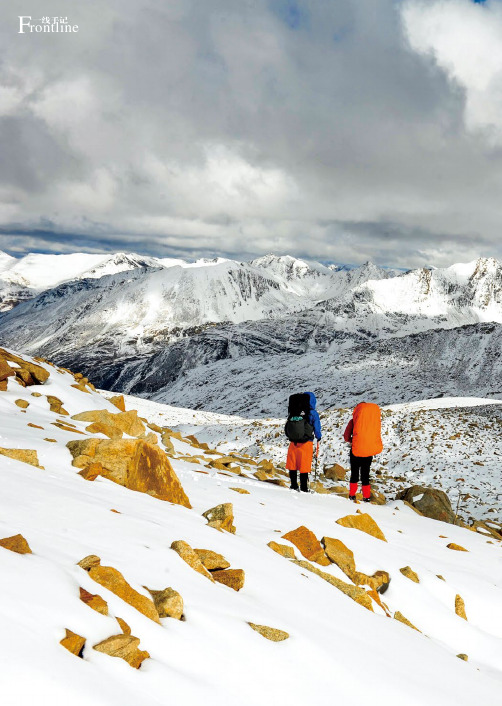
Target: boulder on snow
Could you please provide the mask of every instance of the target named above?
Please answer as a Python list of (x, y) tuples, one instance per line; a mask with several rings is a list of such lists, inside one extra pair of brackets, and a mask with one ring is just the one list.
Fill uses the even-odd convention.
[(139, 649), (140, 639), (136, 637), (122, 633), (118, 635), (114, 635), (93, 646), (95, 650), (114, 657), (118, 657), (126, 661), (132, 667), (139, 669), (143, 661), (151, 656), (148, 652)]
[(347, 528), (354, 528), (364, 532), (378, 539), (387, 542), (385, 536), (373, 518), (369, 514), (361, 513), (362, 514), (350, 515), (341, 518), (336, 521), (337, 524)]
[(455, 613), (460, 617), (467, 621), (466, 611), (465, 610), (465, 605), (464, 601), (458, 593), (455, 598)]
[(418, 628), (411, 623), (403, 614), (398, 611), (397, 610), (394, 614), (394, 619), (398, 621), (419, 632), (421, 632)]
[(18, 399), (14, 401), (16, 405), (17, 406), (22, 409), (27, 409), (29, 406), (29, 402), (26, 400), (22, 399)]
[(101, 463), (103, 470), (100, 475), (132, 490), (146, 493), (160, 499), (191, 508), (189, 500), (165, 453), (157, 446), (138, 439), (120, 439), (114, 440), (91, 438), (70, 441), (67, 445), (73, 457), (73, 465), (84, 469), (92, 463)]
[(92, 594), (85, 589), (81, 587), (79, 588), (80, 596), (80, 600), (97, 612), (104, 615), (108, 615), (108, 604), (102, 597), (97, 594)]
[(125, 400), (123, 395), (118, 395), (110, 398), (109, 401), (122, 412), (126, 412), (125, 404)]
[(447, 548), (452, 550), (459, 551), (468, 552), (468, 550), (463, 547), (462, 546), (455, 543), (449, 543), (447, 546)]
[(289, 633), (281, 630), (262, 625), (255, 624), (249, 621), (248, 625), (254, 630), (267, 639), (274, 642), (278, 642), (283, 641), (289, 638)]
[(231, 490), (241, 494), (250, 494), (250, 491), (247, 490), (243, 488), (235, 487), (230, 487), (229, 490)]
[(39, 463), (38, 455), (36, 450), (26, 449), (0, 448), (0, 455), (2, 455), (28, 464), (40, 468), (42, 468)]
[(330, 562), (323, 549), (319, 541), (311, 530), (304, 526), (302, 526), (281, 536), (295, 545), (303, 556), (307, 559), (315, 562), (323, 566), (328, 566)]
[(133, 589), (128, 583), (120, 572), (112, 567), (107, 567), (99, 565), (93, 565), (89, 570), (89, 574), (92, 579), (105, 588), (109, 590), (141, 613), (155, 622), (159, 623), (159, 617), (153, 601), (147, 597)]
[(176, 540), (171, 544), (171, 548), (193, 569), (207, 578), (214, 582), (214, 579), (212, 575), (205, 567), (199, 557), (190, 545), (183, 540)]
[(84, 569), (84, 570), (89, 571), (92, 567), (100, 565), (101, 559), (96, 555), (88, 555), (78, 562), (77, 565)]
[(16, 535), (0, 539), (0, 546), (4, 548), (19, 554), (26, 554), (33, 553), (27, 541), (20, 533)]
[(270, 541), (267, 545), (277, 553), (284, 557), (288, 559), (295, 559), (295, 553), (293, 548), (286, 545), (280, 544), (274, 541)]
[(245, 579), (245, 572), (241, 569), (225, 569), (221, 570), (213, 571), (211, 575), (216, 582), (226, 585), (236, 591), (240, 590), (244, 587)]
[(68, 629), (65, 629), (66, 634), (64, 638), (60, 641), (60, 644), (73, 654), (81, 658), (84, 655), (82, 655), (86, 640), (87, 639), (75, 633)]
[(66, 415), (70, 414), (65, 410), (63, 406), (63, 402), (57, 397), (52, 395), (47, 395), (46, 397), (50, 407), (50, 411), (57, 414)]
[(194, 551), (198, 556), (205, 567), (207, 569), (210, 571), (225, 569), (230, 567), (230, 563), (220, 554), (211, 550), (203, 549), (199, 549), (195, 548)]
[(418, 576), (408, 565), (400, 569), (400, 571), (402, 574), (412, 581), (416, 583), (420, 583), (419, 577)]
[(234, 520), (233, 507), (233, 503), (222, 503), (202, 513), (202, 514), (207, 520), (209, 526), (219, 530), (225, 530), (231, 533), (235, 533), (236, 529), (233, 524)]
[(349, 578), (353, 579), (356, 568), (353, 552), (342, 542), (338, 539), (327, 537), (323, 537), (321, 541), (325, 551), (325, 553), (331, 562), (336, 564)]
[(396, 498), (407, 502), (412, 506), (419, 510), (425, 516), (434, 519), (453, 524), (455, 520), (455, 515), (448, 497), (444, 491), (438, 489), (420, 486), (416, 485), (405, 489), (396, 495)]
[(123, 633), (127, 635), (131, 635), (131, 629), (127, 622), (121, 618), (117, 616), (116, 615), (116, 619)]
[(347, 471), (344, 467), (337, 463), (333, 464), (335, 465), (329, 466), (325, 466), (323, 472), (324, 475), (327, 479), (336, 481), (339, 480), (344, 480), (346, 476)]
[(4, 357), (0, 355), (0, 381), (5, 381), (9, 377), (15, 376), (15, 369), (9, 366), (7, 361)]
[(170, 617), (178, 620), (182, 620), (184, 605), (182, 596), (175, 590), (170, 587), (161, 590), (156, 590), (147, 588), (151, 595), (160, 618)]

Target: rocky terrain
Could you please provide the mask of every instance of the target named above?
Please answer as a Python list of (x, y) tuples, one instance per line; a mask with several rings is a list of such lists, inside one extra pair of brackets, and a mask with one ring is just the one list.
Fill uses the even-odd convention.
[[(417, 487), (406, 469), (408, 449), (415, 453), (434, 429), (432, 459), (440, 465), (440, 449), (448, 449), (450, 463), (466, 461), (470, 442), (480, 455), (499, 418), (497, 405), (444, 402), (443, 411), (429, 403), (385, 410), (384, 437), (400, 448), (402, 475), (411, 482), (404, 500), (385, 499), (376, 488), (370, 505), (348, 503), (343, 468), (323, 462), (324, 477), (313, 495), (288, 490), (285, 472), (276, 458), (280, 444), (276, 421), (237, 419), (98, 392), (85, 376), (4, 348), (0, 352), (0, 404), (4, 419), (0, 444), (0, 575), (0, 626), (9, 639), (0, 642), (2, 704), (23, 706), (37, 702), (153, 706), (165, 702), (166, 694), (177, 704), (236, 702), (245, 705), (281, 703), (361, 704), (361, 689), (354, 686), (354, 653), (365, 666), (365, 682), (371, 684), (371, 701), (378, 705), (401, 702), (469, 706), (475, 698), (496, 704), (502, 676), (501, 568), (502, 524), (493, 519), (464, 526), (439, 488)], [(346, 409), (322, 414), (327, 437), (335, 438), (346, 421)], [(298, 679), (298, 664), (307, 652), (316, 665), (315, 679)], [(456, 429), (471, 436), (444, 442), (455, 413), (460, 421)], [(473, 468), (463, 464), (462, 473), (474, 485)], [(431, 464), (425, 479), (437, 482), (437, 468)], [(334, 447), (324, 461), (343, 460)], [(379, 466), (390, 477), (389, 457)], [(481, 483), (483, 466), (475, 466)]]

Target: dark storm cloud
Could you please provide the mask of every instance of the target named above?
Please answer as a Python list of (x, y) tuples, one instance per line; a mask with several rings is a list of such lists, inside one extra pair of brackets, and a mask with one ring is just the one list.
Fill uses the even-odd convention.
[[(487, 3), (481, 8), (466, 0), (394, 2), (390, 0), (256, 0), (237, 3), (230, 0), (92, 1), (64, 4), (64, 15), (80, 29), (75, 35), (18, 35), (16, 9), (5, 3), (0, 31), (0, 202), (1, 246), (7, 250), (131, 250), (158, 255), (225, 254), (238, 257), (272, 251), (354, 262), (369, 259), (392, 265), (444, 264), (498, 251), (500, 174), (502, 162), (491, 89), (479, 87), (455, 52), (456, 40), (466, 26), (486, 45), (484, 19), (474, 26), (470, 12), (489, 16), (490, 27), (502, 27), (502, 15)], [(50, 0), (43, 13), (61, 14), (61, 4)], [(28, 3), (23, 12), (38, 18), (40, 4)], [(426, 29), (431, 21), (446, 30), (436, 36)]]

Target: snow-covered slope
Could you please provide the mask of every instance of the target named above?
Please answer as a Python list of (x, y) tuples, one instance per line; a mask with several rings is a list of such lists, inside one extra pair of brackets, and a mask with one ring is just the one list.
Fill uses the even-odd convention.
[[(335, 523), (360, 508), (335, 495), (302, 495), (257, 480), (247, 469), (241, 476), (206, 466), (216, 456), (177, 438), (170, 461), (192, 503), (192, 510), (136, 492), (99, 477), (91, 483), (79, 476), (66, 445), (69, 440), (105, 436), (88, 432), (86, 423), (73, 420), (75, 432), (53, 425), (70, 419), (50, 411), (46, 395), (57, 396), (71, 415), (89, 409), (115, 410), (100, 394), (75, 390), (71, 374), (43, 365), (51, 374), (46, 384), (23, 388), (10, 378), (7, 392), (0, 392), (0, 405), (3, 411), (2, 447), (37, 449), (42, 469), (0, 455), (0, 539), (22, 533), (34, 554), (20, 555), (0, 547), (0, 700), (7, 706), (30, 706), (34, 703), (121, 706), (159, 706), (168, 700), (180, 706), (227, 703), (301, 706), (305, 704), (357, 706), (369, 699), (376, 706), (389, 704), (471, 706), (473, 702), (498, 703), (502, 678), (502, 570), (499, 540), (418, 516), (401, 502), (363, 506), (383, 532), (387, 541)], [(371, 612), (306, 567), (284, 558), (267, 546), (271, 540), (289, 546), (300, 560), (304, 557), (281, 535), (305, 524), (318, 538), (331, 537), (344, 543), (352, 552), (360, 572), (388, 571), (392, 580), (381, 605), (370, 596)], [(163, 617), (158, 625), (95, 580), (76, 563), (89, 554), (99, 555), (102, 565), (117, 568), (138, 593), (149, 598), (148, 590), (172, 587), (183, 596), (185, 621)], [(192, 570), (169, 546), (180, 538), (194, 547), (214, 550), (245, 572), (244, 588), (237, 592)], [(150, 656), (137, 671), (121, 660), (94, 650), (92, 646), (121, 631), (115, 616), (125, 620)], [(209, 528), (201, 512), (224, 501), (233, 503), (235, 535)], [(167, 418), (175, 422), (175, 412), (139, 400), (141, 414), (160, 424)], [(86, 638), (81, 658), (69, 653), (59, 644), (67, 629)], [(94, 611), (78, 597), (80, 587), (107, 600), (108, 616)], [(249, 622), (288, 632), (286, 640), (272, 643), (251, 629)], [(352, 584), (335, 563), (320, 567), (327, 577)], [(467, 620), (455, 613), (459, 596), (464, 601)], [(420, 579), (418, 584), (400, 572), (410, 566)], [(397, 620), (402, 613), (420, 632)], [(456, 552), (446, 547), (452, 542), (468, 550)]]

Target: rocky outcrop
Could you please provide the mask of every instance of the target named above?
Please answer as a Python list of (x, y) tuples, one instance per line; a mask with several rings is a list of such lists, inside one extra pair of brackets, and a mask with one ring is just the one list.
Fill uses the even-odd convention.
[(222, 555), (211, 550), (203, 549), (197, 549), (197, 548), (193, 550), (195, 551), (202, 563), (208, 571), (213, 571), (225, 569), (229, 568), (230, 564)]
[(125, 400), (123, 395), (118, 395), (110, 398), (109, 401), (122, 412), (126, 412), (125, 404)]
[(319, 541), (311, 530), (304, 526), (298, 528), (283, 535), (282, 538), (287, 540), (296, 546), (302, 555), (307, 559), (315, 562), (323, 566), (328, 566), (330, 562), (323, 549)]
[(176, 540), (171, 544), (171, 548), (193, 569), (207, 578), (214, 582), (214, 579), (212, 575), (205, 567), (199, 557), (190, 545), (186, 542), (182, 540)]
[(85, 589), (81, 587), (79, 588), (80, 595), (80, 600), (97, 612), (104, 615), (108, 615), (108, 604), (102, 597), (97, 594), (92, 594)]
[(31, 548), (26, 540), (20, 533), (16, 535), (0, 539), (0, 546), (4, 548), (19, 554), (31, 554), (32, 552)]
[(77, 421), (89, 422), (90, 426), (86, 429), (92, 433), (97, 433), (102, 429), (113, 430), (113, 438), (121, 438), (124, 433), (131, 437), (140, 437), (146, 435), (146, 428), (142, 421), (138, 418), (137, 411), (133, 410), (126, 412), (112, 413), (107, 410), (101, 409), (96, 410), (92, 410), (73, 415), (71, 418)]
[(66, 633), (65, 637), (60, 642), (60, 644), (73, 654), (79, 657), (83, 657), (83, 650), (85, 645), (86, 639), (66, 628)]
[(262, 625), (255, 624), (251, 622), (248, 622), (250, 627), (261, 635), (268, 640), (275, 642), (283, 641), (289, 638), (289, 633), (281, 630)]
[(146, 493), (154, 497), (190, 508), (190, 502), (166, 455), (158, 446), (150, 444), (143, 440), (131, 439), (106, 440), (94, 438), (70, 441), (67, 445), (73, 457), (73, 465), (79, 468), (85, 468), (93, 463), (99, 463), (103, 466), (102, 476), (135, 491)]
[(151, 656), (148, 652), (139, 649), (140, 639), (136, 637), (122, 633), (118, 635), (114, 635), (93, 646), (95, 650), (114, 657), (118, 657), (124, 660), (132, 667), (139, 669), (143, 661)]
[(245, 572), (241, 569), (227, 569), (223, 570), (213, 571), (211, 574), (215, 581), (230, 587), (231, 588), (236, 591), (240, 590), (244, 587), (245, 579)]
[[(50, 375), (48, 371), (43, 367), (33, 363), (13, 354), (9, 353), (4, 349), (0, 348), (0, 358), (3, 362), (3, 370), (7, 372), (5, 365), (11, 368), (18, 381), (24, 386), (39, 384), (44, 384), (48, 379)], [(16, 364), (18, 367), (12, 366), (8, 366), (8, 362)]]
[(336, 564), (349, 578), (353, 579), (356, 569), (355, 561), (353, 552), (340, 540), (328, 537), (323, 537), (322, 542), (326, 554), (330, 561)]
[(109, 590), (141, 613), (155, 622), (159, 623), (159, 617), (153, 601), (147, 597), (133, 589), (128, 583), (120, 572), (112, 567), (107, 567), (99, 565), (93, 565), (89, 570), (89, 574), (92, 579), (105, 588)]
[(383, 541), (387, 541), (383, 533), (375, 521), (369, 514), (362, 513), (360, 514), (346, 516), (337, 520), (337, 524), (347, 528), (352, 528), (357, 529)]
[(441, 521), (449, 523), (454, 523), (455, 517), (451, 504), (446, 493), (438, 489), (419, 486), (413, 486), (405, 489), (396, 495), (396, 498), (407, 502), (412, 506), (419, 510), (424, 516)]
[(90, 464), (80, 471), (79, 470), (79, 475), (88, 481), (94, 481), (98, 476), (102, 474), (104, 470), (102, 465), (98, 462)]
[(0, 448), (0, 455), (1, 455), (20, 461), (39, 468), (42, 468), (39, 463), (38, 454), (36, 450), (26, 449)]
[(183, 616), (184, 605), (182, 597), (179, 593), (170, 587), (160, 590), (155, 590), (147, 588), (151, 595), (160, 618), (164, 618), (168, 617), (181, 620)]
[(408, 566), (406, 566), (402, 568), (401, 567), (400, 571), (403, 575), (412, 581), (416, 583), (420, 583), (420, 581), (418, 575)]
[(231, 503), (224, 503), (211, 508), (201, 514), (207, 519), (209, 526), (219, 530), (224, 530), (234, 534), (237, 531), (234, 525), (233, 504)]

